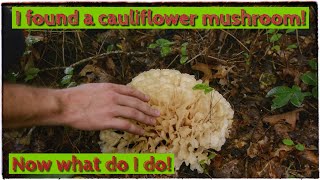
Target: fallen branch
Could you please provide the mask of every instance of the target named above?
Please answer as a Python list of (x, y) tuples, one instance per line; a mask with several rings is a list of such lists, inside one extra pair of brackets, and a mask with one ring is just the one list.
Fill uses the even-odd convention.
[(77, 66), (96, 59), (101, 59), (113, 54), (125, 54), (129, 56), (130, 55), (144, 55), (148, 52), (131, 52), (115, 51), (109, 51), (111, 52), (104, 53), (97, 55), (86, 58), (76, 62), (68, 66), (59, 67), (47, 68), (40, 70), (40, 72), (55, 70), (60, 70), (64, 69), (68, 67), (75, 67)]

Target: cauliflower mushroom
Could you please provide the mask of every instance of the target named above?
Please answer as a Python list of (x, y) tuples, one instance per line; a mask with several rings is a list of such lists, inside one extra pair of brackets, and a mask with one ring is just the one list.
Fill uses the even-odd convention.
[(102, 152), (115, 152), (146, 153), (175, 153), (175, 169), (178, 170), (184, 161), (185, 165), (190, 165), (191, 170), (196, 170), (201, 173), (203, 172), (200, 162), (207, 164), (211, 163), (208, 157), (208, 149), (213, 149), (219, 151), (229, 135), (229, 130), (231, 126), (234, 112), (230, 105), (220, 93), (214, 90), (206, 94), (200, 90), (192, 90), (196, 84), (202, 83), (202, 80), (196, 80), (193, 75), (183, 74), (176, 70), (162, 69), (153, 69), (142, 73), (135, 77), (129, 85), (141, 91), (150, 96), (150, 105), (155, 108), (161, 110), (161, 116), (157, 118), (156, 126), (150, 126), (143, 124), (138, 124), (146, 130), (144, 136), (134, 135), (126, 132), (122, 132), (111, 130), (105, 130), (100, 132), (100, 146)]

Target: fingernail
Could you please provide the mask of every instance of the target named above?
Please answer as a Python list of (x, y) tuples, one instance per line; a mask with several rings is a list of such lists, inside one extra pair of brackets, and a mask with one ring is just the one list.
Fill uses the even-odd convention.
[(145, 99), (148, 101), (150, 98), (148, 95), (145, 95)]
[(156, 116), (160, 116), (160, 111), (156, 109), (154, 109), (154, 112)]

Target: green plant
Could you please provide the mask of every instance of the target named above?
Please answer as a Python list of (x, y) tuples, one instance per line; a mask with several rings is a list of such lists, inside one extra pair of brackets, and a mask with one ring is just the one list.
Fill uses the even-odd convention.
[(37, 68), (30, 68), (25, 71), (25, 76), (26, 76), (24, 80), (26, 82), (35, 78), (38, 74), (40, 70)]
[(188, 43), (186, 42), (187, 43), (183, 43), (181, 49), (181, 57), (180, 62), (181, 64), (185, 64), (187, 62), (188, 58), (187, 47)]
[(196, 90), (204, 90), (205, 95), (206, 94), (212, 91), (213, 89), (213, 88), (206, 84), (202, 84), (204, 83), (200, 84), (197, 84), (191, 89)]
[(271, 110), (276, 110), (274, 109), (280, 108), (288, 104), (290, 100), (291, 104), (292, 104), (297, 107), (300, 107), (303, 101), (306, 96), (310, 96), (312, 94), (309, 92), (301, 92), (301, 88), (295, 85), (293, 85), (292, 88), (290, 88), (286, 86), (279, 86), (272, 89), (267, 93), (266, 97), (274, 97), (274, 100), (273, 98), (272, 102)]
[(304, 145), (299, 143), (297, 144), (296, 144), (290, 139), (284, 139), (283, 138), (282, 143), (288, 146), (294, 146), (297, 150), (302, 151), (304, 151), (305, 147)]
[(155, 43), (150, 44), (148, 48), (154, 49), (155, 48), (160, 47), (161, 49), (161, 57), (164, 57), (171, 53), (171, 48), (170, 46), (175, 43), (173, 42), (168, 41), (170, 40), (163, 39), (159, 39), (155, 41), (157, 42)]
[(313, 71), (309, 71), (301, 75), (300, 78), (304, 83), (313, 87), (312, 90), (312, 94), (314, 98), (318, 98), (318, 89), (317, 72), (316, 74), (317, 66), (317, 62), (315, 60), (311, 60), (307, 63), (309, 63), (309, 65)]
[(75, 70), (71, 67), (67, 67), (64, 71), (65, 76), (62, 78), (61, 83), (63, 86), (72, 87), (76, 86), (76, 82), (72, 81), (73, 74), (73, 70)]
[[(203, 169), (205, 174), (206, 174), (210, 173), (208, 171), (208, 166), (205, 162), (205, 160), (201, 160), (199, 163), (200, 165)], [(217, 154), (214, 152), (209, 152), (208, 160), (209, 158), (209, 160), (214, 159)]]
[(19, 75), (19, 71), (18, 73), (12, 72), (14, 71), (10, 71), (4, 75), (4, 79), (8, 82), (12, 83), (16, 83), (17, 79)]

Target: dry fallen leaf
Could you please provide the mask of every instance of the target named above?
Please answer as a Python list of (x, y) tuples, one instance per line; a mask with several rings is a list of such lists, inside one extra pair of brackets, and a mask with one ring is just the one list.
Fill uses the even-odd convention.
[(114, 77), (106, 73), (103, 69), (99, 67), (94, 65), (88, 64), (83, 68), (79, 74), (79, 75), (83, 77), (87, 77), (87, 79), (86, 83), (97, 82), (101, 83), (104, 82), (114, 82), (116, 81)]
[(274, 125), (281, 122), (282, 121), (284, 121), (290, 124), (291, 126), (291, 130), (295, 129), (296, 123), (296, 122), (299, 118), (299, 112), (303, 110), (303, 109), (300, 108), (293, 111), (281, 114), (270, 116), (266, 116), (268, 117), (263, 118), (263, 121), (272, 124), (270, 125)]
[(193, 64), (192, 69), (195, 70), (200, 71), (204, 73), (204, 77), (203, 75), (202, 80), (205, 82), (203, 83), (208, 83), (212, 80), (213, 76), (212, 77), (212, 72), (208, 64), (198, 63), (194, 65)]
[(313, 163), (318, 165), (319, 164), (319, 160), (317, 155), (315, 155), (312, 151), (306, 150), (300, 153), (300, 155), (305, 159)]
[(114, 62), (112, 58), (108, 57), (106, 63), (107, 69), (111, 71), (113, 76), (115, 76), (116, 73), (115, 68), (116, 67)]

